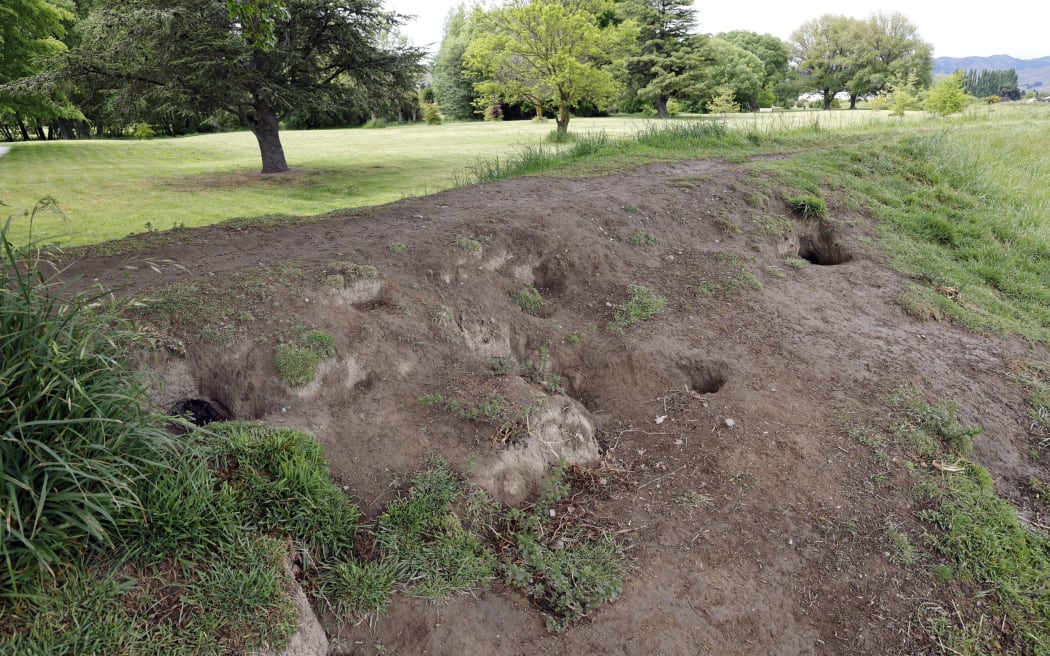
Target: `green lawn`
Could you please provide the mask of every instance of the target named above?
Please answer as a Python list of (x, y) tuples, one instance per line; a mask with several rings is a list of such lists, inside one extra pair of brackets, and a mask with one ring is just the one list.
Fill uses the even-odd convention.
[[(263, 177), (259, 174), (259, 154), (254, 137), (248, 132), (190, 136), (176, 139), (71, 141), (14, 143), (10, 154), (0, 159), (0, 200), (15, 209), (30, 208), (39, 198), (54, 196), (68, 219), (68, 223), (53, 215), (38, 216), (34, 235), (59, 235), (63, 245), (95, 243), (149, 230), (206, 225), (229, 219), (276, 215), (311, 216), (342, 208), (377, 205), (441, 190), (471, 178), (469, 168), (480, 159), (506, 158), (527, 145), (538, 146), (555, 127), (553, 122), (497, 122), (397, 125), (381, 129), (353, 129), (282, 132), (282, 139), (293, 174)], [(831, 112), (803, 111), (729, 116), (716, 119), (742, 131), (763, 133), (795, 129), (836, 129), (864, 124), (885, 125), (897, 122), (880, 112)], [(612, 137), (631, 135), (652, 121), (641, 118), (574, 118), (569, 128), (577, 135), (602, 131)], [(13, 239), (25, 239), (28, 232), (24, 222), (11, 230)]]

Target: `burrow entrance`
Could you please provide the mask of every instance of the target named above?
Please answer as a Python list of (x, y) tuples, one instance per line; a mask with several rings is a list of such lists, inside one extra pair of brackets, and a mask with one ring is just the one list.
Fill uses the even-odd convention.
[(719, 361), (711, 361), (712, 362), (691, 363), (683, 365), (679, 369), (688, 377), (690, 390), (700, 394), (713, 394), (719, 392), (729, 379), (729, 368), (726, 363)]
[(231, 413), (219, 402), (210, 401), (205, 399), (187, 398), (176, 402), (171, 410), (171, 414), (185, 419), (197, 426), (204, 426), (216, 422), (228, 421), (233, 418)]
[(853, 259), (852, 253), (845, 247), (836, 241), (828, 234), (822, 234), (816, 238), (806, 235), (800, 236), (798, 257), (816, 265), (826, 266), (843, 264)]

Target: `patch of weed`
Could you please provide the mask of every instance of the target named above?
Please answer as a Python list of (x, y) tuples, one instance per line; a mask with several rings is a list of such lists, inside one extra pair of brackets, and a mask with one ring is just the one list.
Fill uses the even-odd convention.
[(635, 323), (648, 320), (658, 314), (662, 313), (666, 307), (667, 299), (659, 295), (649, 287), (638, 285), (630, 285), (628, 289), (628, 297), (626, 301), (615, 309), (611, 327), (618, 332), (622, 332)]
[(735, 236), (739, 233), (739, 228), (735, 222), (726, 214), (722, 214), (714, 220), (715, 226), (725, 235), (731, 237)]
[(639, 228), (629, 234), (621, 236), (619, 241), (634, 246), (651, 246), (657, 244), (657, 240), (654, 235)]
[(637, 205), (629, 204), (624, 206), (623, 207), (624, 211), (631, 213), (639, 213), (640, 209)]
[(908, 566), (915, 564), (918, 560), (918, 554), (908, 534), (896, 525), (891, 523), (886, 526), (886, 536), (889, 543), (889, 560), (897, 565)]
[(950, 400), (936, 405), (927, 404), (920, 391), (914, 388), (904, 388), (896, 392), (890, 399), (890, 404), (900, 411), (901, 419), (894, 427), (894, 431), (899, 441), (911, 448), (921, 457), (929, 457), (940, 452), (945, 448), (957, 456), (968, 457), (972, 452), (973, 446), (972, 439), (984, 430), (979, 426), (966, 426), (960, 423), (957, 417), (958, 405)]
[(393, 254), (399, 254), (403, 253), (407, 250), (407, 246), (404, 243), (395, 241), (396, 242), (391, 242), (388, 246), (388, 250)]
[(531, 285), (526, 285), (519, 290), (513, 293), (511, 297), (514, 302), (523, 312), (534, 315), (538, 313), (544, 303), (541, 295), (535, 287)]
[(577, 334), (574, 333), (567, 336), (564, 341), (568, 345), (578, 345), (581, 341), (581, 337)]
[(488, 237), (483, 235), (460, 235), (453, 241), (453, 245), (467, 252), (476, 253), (481, 251), (484, 243), (488, 240)]
[(799, 257), (789, 257), (784, 259), (784, 264), (790, 267), (797, 269), (801, 269), (809, 267), (811, 264), (811, 262), (803, 258)]
[(490, 366), (490, 372), (493, 376), (502, 377), (514, 372), (517, 368), (517, 363), (515, 359), (512, 355), (507, 355), (490, 358), (489, 362)]

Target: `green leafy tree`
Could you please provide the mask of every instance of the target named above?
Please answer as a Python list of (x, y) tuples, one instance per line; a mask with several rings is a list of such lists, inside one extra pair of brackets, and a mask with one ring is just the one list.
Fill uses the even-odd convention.
[(711, 38), (709, 44), (714, 62), (708, 70), (711, 84), (721, 92), (730, 89), (737, 105), (753, 109), (757, 108), (758, 96), (762, 92), (765, 68), (762, 62), (756, 55), (721, 38)]
[(611, 0), (512, 0), (508, 5), (476, 15), (477, 30), (464, 56), (465, 65), (484, 79), (474, 86), (483, 98), (499, 97), (535, 104), (549, 100), (557, 109), (557, 132), (567, 133), (571, 109), (586, 101), (602, 107), (618, 93), (620, 87), (611, 65), (626, 56), (639, 32), (632, 21), (618, 23), (607, 18), (614, 13)]
[(73, 15), (63, 3), (46, 0), (3, 0), (0, 4), (0, 125), (16, 125), (22, 138), (28, 140), (30, 136), (24, 120), (35, 118), (47, 118), (63, 113), (62, 103), (56, 101), (48, 91), (37, 86), (4, 89), (2, 85), (43, 72), (43, 64), (48, 58), (65, 49), (64, 39), (67, 23), (73, 20)]
[(967, 98), (963, 86), (962, 76), (957, 73), (940, 80), (931, 88), (925, 103), (926, 110), (944, 116), (960, 112), (964, 109), (967, 103)]
[(469, 119), (473, 117), (475, 96), (474, 85), (477, 80), (464, 71), (464, 55), (470, 43), (473, 32), (473, 26), (463, 4), (461, 4), (450, 11), (445, 23), (444, 34), (440, 47), (431, 68), (435, 98), (445, 115), (453, 119)]
[(824, 110), (829, 109), (835, 94), (846, 88), (847, 81), (853, 76), (851, 54), (855, 29), (855, 20), (843, 16), (827, 14), (805, 23), (791, 34), (792, 59), (803, 91), (814, 91), (822, 94)]
[(65, 75), (98, 87), (108, 87), (122, 103), (144, 102), (156, 109), (182, 113), (225, 111), (237, 117), (258, 139), (264, 174), (289, 170), (279, 135), (279, 122), (298, 106), (309, 104), (323, 109), (358, 103), (374, 108), (398, 102), (421, 75), (421, 52), (390, 37), (403, 18), (383, 11), (379, 0), (240, 0), (228, 3), (220, 0), (103, 0), (86, 21), (81, 46), (70, 50)]
[(844, 88), (850, 95), (850, 109), (854, 108), (859, 97), (883, 92), (911, 78), (913, 86), (924, 88), (930, 84), (932, 72), (932, 47), (919, 36), (916, 26), (905, 16), (898, 12), (872, 14), (866, 21), (853, 22), (852, 27), (852, 46), (849, 56), (850, 77)]
[(693, 38), (690, 33), (696, 26), (695, 11), (690, 0), (625, 0), (621, 5), (621, 13), (639, 26), (638, 52), (625, 60), (629, 90), (638, 100), (654, 103), (657, 117), (668, 118), (668, 102), (672, 97), (687, 98), (699, 95), (704, 90), (706, 77), (705, 70), (709, 60), (704, 50), (702, 41)]
[(786, 80), (789, 70), (790, 48), (784, 41), (770, 34), (762, 34), (746, 31), (734, 31), (718, 34), (717, 38), (732, 44), (755, 55), (762, 62), (764, 69), (762, 84), (763, 89), (772, 89)]

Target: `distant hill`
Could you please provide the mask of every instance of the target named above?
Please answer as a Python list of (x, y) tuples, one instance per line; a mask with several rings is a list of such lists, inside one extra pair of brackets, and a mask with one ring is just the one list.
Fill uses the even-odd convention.
[(1006, 55), (996, 55), (985, 57), (965, 57), (961, 58), (945, 57), (935, 57), (933, 75), (948, 75), (959, 69), (972, 70), (1003, 70), (1012, 68), (1017, 71), (1019, 85), (1022, 91), (1035, 90), (1050, 91), (1050, 56), (1027, 60), (1019, 59)]

